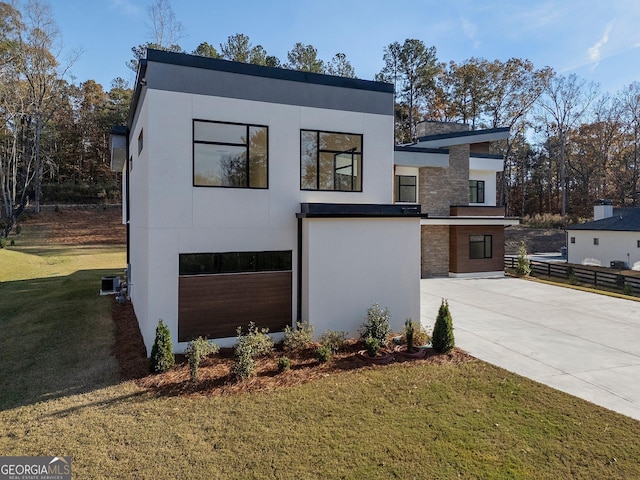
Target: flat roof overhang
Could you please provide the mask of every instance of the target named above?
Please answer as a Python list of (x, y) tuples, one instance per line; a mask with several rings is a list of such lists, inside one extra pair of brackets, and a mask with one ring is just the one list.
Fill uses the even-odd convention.
[(416, 147), (437, 148), (458, 145), (481, 143), (487, 142), (491, 142), (508, 139), (510, 134), (509, 127), (487, 129), (459, 132), (426, 136), (418, 138)]
[(422, 148), (411, 146), (398, 146), (394, 148), (394, 165), (408, 167), (440, 167), (444, 168), (449, 166), (449, 151), (446, 149), (436, 149)]
[(430, 217), (420, 219), (420, 225), (441, 225), (462, 226), (466, 225), (470, 226), (477, 225), (501, 225), (506, 226), (519, 225), (519, 219), (511, 217), (479, 217), (476, 216), (472, 217)]

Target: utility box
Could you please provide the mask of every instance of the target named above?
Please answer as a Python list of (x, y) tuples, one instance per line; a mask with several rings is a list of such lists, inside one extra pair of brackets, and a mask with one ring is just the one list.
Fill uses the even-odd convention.
[(120, 276), (106, 276), (101, 278), (101, 286), (100, 295), (108, 295), (117, 293), (119, 289), (120, 283)]
[(622, 270), (626, 269), (626, 262), (624, 261), (616, 260), (610, 262), (610, 268), (613, 269), (618, 270)]

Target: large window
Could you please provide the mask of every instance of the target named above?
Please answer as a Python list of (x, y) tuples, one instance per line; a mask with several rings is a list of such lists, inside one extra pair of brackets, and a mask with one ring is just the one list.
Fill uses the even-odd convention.
[(306, 130), (301, 130), (301, 190), (351, 191), (362, 191), (362, 135), (356, 134), (325, 132)]
[(238, 188), (268, 188), (268, 130), (266, 126), (250, 125), (209, 121), (193, 120), (193, 186), (233, 187)]
[(202, 275), (257, 272), (280, 271), (290, 271), (292, 267), (292, 251), (262, 251), (258, 252), (236, 252), (179, 254), (179, 275)]
[(469, 238), (469, 259), (483, 259), (492, 258), (492, 235), (471, 235)]
[(416, 202), (416, 176), (396, 175), (395, 178), (395, 182), (396, 202)]
[(470, 192), (470, 203), (485, 203), (485, 181), (477, 180), (469, 180)]

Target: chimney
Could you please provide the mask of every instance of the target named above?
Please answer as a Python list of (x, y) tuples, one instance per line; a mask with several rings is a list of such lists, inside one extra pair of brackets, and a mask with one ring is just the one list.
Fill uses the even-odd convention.
[(613, 216), (613, 208), (611, 200), (600, 200), (595, 203), (594, 208), (594, 221), (603, 219), (608, 218)]

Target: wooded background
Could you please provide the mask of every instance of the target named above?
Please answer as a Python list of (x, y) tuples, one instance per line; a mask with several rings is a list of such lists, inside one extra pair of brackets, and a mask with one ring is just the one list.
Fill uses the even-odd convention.
[[(474, 57), (459, 63), (438, 60), (436, 49), (415, 38), (389, 44), (381, 53), (384, 66), (374, 79), (395, 84), (396, 143), (404, 144), (416, 141), (416, 125), (423, 120), (469, 123), (471, 129), (511, 127), (511, 139), (494, 144), (495, 152), (505, 156), (505, 172), (499, 176), (498, 204), (505, 204), (508, 215), (521, 216), (547, 213), (589, 217), (594, 201), (606, 198), (621, 206), (638, 205), (638, 148), (640, 141), (640, 83), (634, 82), (617, 93), (604, 92), (575, 75), (561, 75), (547, 67), (538, 68), (526, 59), (490, 60)], [(120, 175), (109, 170), (108, 137), (112, 126), (125, 123), (132, 93), (131, 86), (116, 72), (108, 89), (93, 80), (77, 81), (66, 75), (74, 60), (63, 62), (55, 53), (60, 34), (52, 18), (51, 6), (40, 0), (29, 0), (22, 8), (0, 1), (0, 181), (2, 234), (6, 237), (28, 202), (38, 212), (42, 203), (120, 202)], [(261, 45), (255, 45), (242, 33), (228, 37), (218, 48), (204, 41), (193, 51), (187, 53), (248, 63), (355, 78), (356, 72), (344, 53), (338, 52), (329, 60), (320, 59), (314, 46), (296, 42), (284, 61), (268, 54)], [(147, 47), (183, 53), (179, 43), (185, 32), (167, 0), (155, 0), (148, 9), (149, 22), (148, 43), (132, 47), (132, 58), (123, 68), (137, 69), (139, 59), (145, 56)]]

